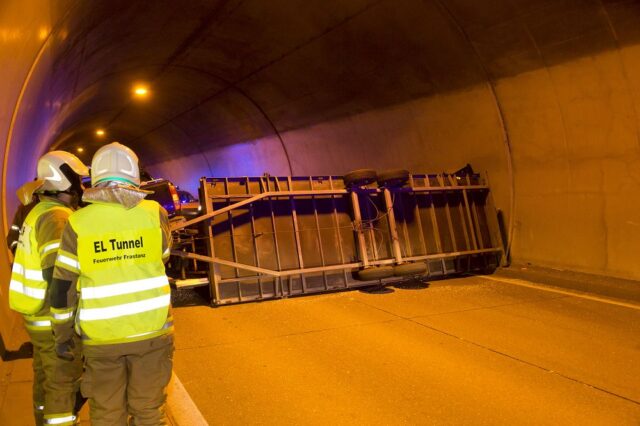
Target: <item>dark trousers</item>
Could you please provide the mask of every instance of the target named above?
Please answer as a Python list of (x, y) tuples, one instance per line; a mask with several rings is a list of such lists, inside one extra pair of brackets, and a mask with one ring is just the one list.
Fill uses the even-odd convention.
[[(34, 413), (37, 425), (42, 425), (46, 419), (62, 419), (75, 415), (76, 395), (79, 389), (79, 381), (82, 371), (82, 364), (79, 343), (75, 346), (76, 359), (72, 361), (63, 361), (56, 356), (54, 339), (51, 330), (36, 331), (28, 330), (33, 346), (33, 370), (34, 374), (33, 395)], [(75, 422), (64, 422), (59, 424), (72, 424)]]
[(91, 422), (93, 426), (118, 426), (123, 425), (154, 426), (167, 424), (164, 406), (166, 399), (166, 388), (171, 377), (173, 352), (173, 336), (167, 335), (143, 341), (118, 345), (109, 345), (101, 348), (85, 346), (85, 372), (82, 382), (82, 394), (89, 399)]

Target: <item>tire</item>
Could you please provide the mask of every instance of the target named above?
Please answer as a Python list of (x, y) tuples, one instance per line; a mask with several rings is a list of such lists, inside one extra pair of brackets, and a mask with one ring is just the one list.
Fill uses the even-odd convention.
[(360, 270), (356, 272), (355, 277), (357, 280), (364, 281), (373, 281), (388, 278), (393, 276), (393, 267), (389, 266), (382, 266), (378, 267), (372, 267)]
[(344, 184), (347, 188), (367, 185), (376, 181), (377, 177), (376, 171), (372, 169), (359, 169), (350, 172), (344, 175), (343, 178)]
[(500, 263), (499, 258), (495, 255), (488, 255), (483, 258), (483, 265), (477, 273), (480, 275), (490, 275), (494, 273), (497, 269)]
[(427, 265), (423, 262), (418, 262), (414, 263), (405, 263), (394, 266), (393, 270), (394, 276), (419, 276), (424, 275), (427, 271)]
[(409, 171), (402, 169), (395, 169), (391, 170), (387, 170), (379, 173), (377, 177), (378, 186), (383, 187), (391, 188), (394, 187), (401, 187), (405, 185), (409, 180), (410, 175)]

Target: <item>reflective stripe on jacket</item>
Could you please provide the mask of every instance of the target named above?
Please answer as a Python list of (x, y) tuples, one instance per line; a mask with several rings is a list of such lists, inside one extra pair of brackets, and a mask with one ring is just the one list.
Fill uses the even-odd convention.
[(77, 416), (70, 412), (65, 413), (49, 414), (44, 416), (44, 424), (47, 425), (70, 426), (76, 425)]
[[(67, 215), (73, 213), (71, 209), (58, 202), (48, 200), (39, 202), (29, 213), (25, 219), (21, 229), (10, 281), (9, 303), (11, 308), (25, 315), (30, 316), (39, 312), (44, 307), (47, 290), (47, 284), (43, 276), (41, 259), (48, 254), (57, 249), (60, 241), (50, 241), (39, 248), (36, 226), (38, 220), (42, 215), (55, 209), (60, 209)], [(27, 326), (33, 323), (33, 329), (44, 329), (52, 327), (48, 317), (27, 317)]]
[(151, 338), (171, 331), (169, 315), (170, 289), (163, 262), (162, 235), (159, 217), (159, 206), (156, 202), (144, 200), (130, 210), (119, 204), (96, 202), (73, 214), (68, 221), (77, 235), (77, 259), (63, 251), (59, 252), (56, 266), (78, 272), (78, 289), (80, 293), (77, 321), (86, 344), (112, 344)]

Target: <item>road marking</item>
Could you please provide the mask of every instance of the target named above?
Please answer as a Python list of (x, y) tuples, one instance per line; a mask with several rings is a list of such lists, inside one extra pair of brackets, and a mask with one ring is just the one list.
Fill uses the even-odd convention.
[(590, 300), (608, 304), (620, 306), (636, 310), (640, 310), (640, 305), (620, 301), (615, 299), (587, 294), (583, 293), (559, 289), (541, 284), (537, 284), (526, 280), (478, 275), (478, 277), (493, 281), (526, 287), (540, 290)]
[(202, 415), (198, 408), (193, 401), (176, 374), (172, 374), (171, 380), (168, 386), (168, 394), (167, 398), (168, 414), (172, 423), (176, 426), (208, 426), (208, 423)]

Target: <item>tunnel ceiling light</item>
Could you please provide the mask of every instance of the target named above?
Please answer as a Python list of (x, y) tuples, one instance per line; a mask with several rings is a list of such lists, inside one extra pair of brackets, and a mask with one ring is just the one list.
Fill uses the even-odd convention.
[(134, 96), (138, 97), (139, 98), (143, 98), (147, 97), (149, 93), (149, 88), (145, 85), (138, 84), (134, 86), (133, 91)]
[(84, 148), (80, 147), (78, 147), (77, 150), (78, 153), (82, 153), (84, 150)]
[(105, 131), (102, 129), (97, 129), (95, 133), (96, 133), (97, 136), (103, 136), (105, 135)]

